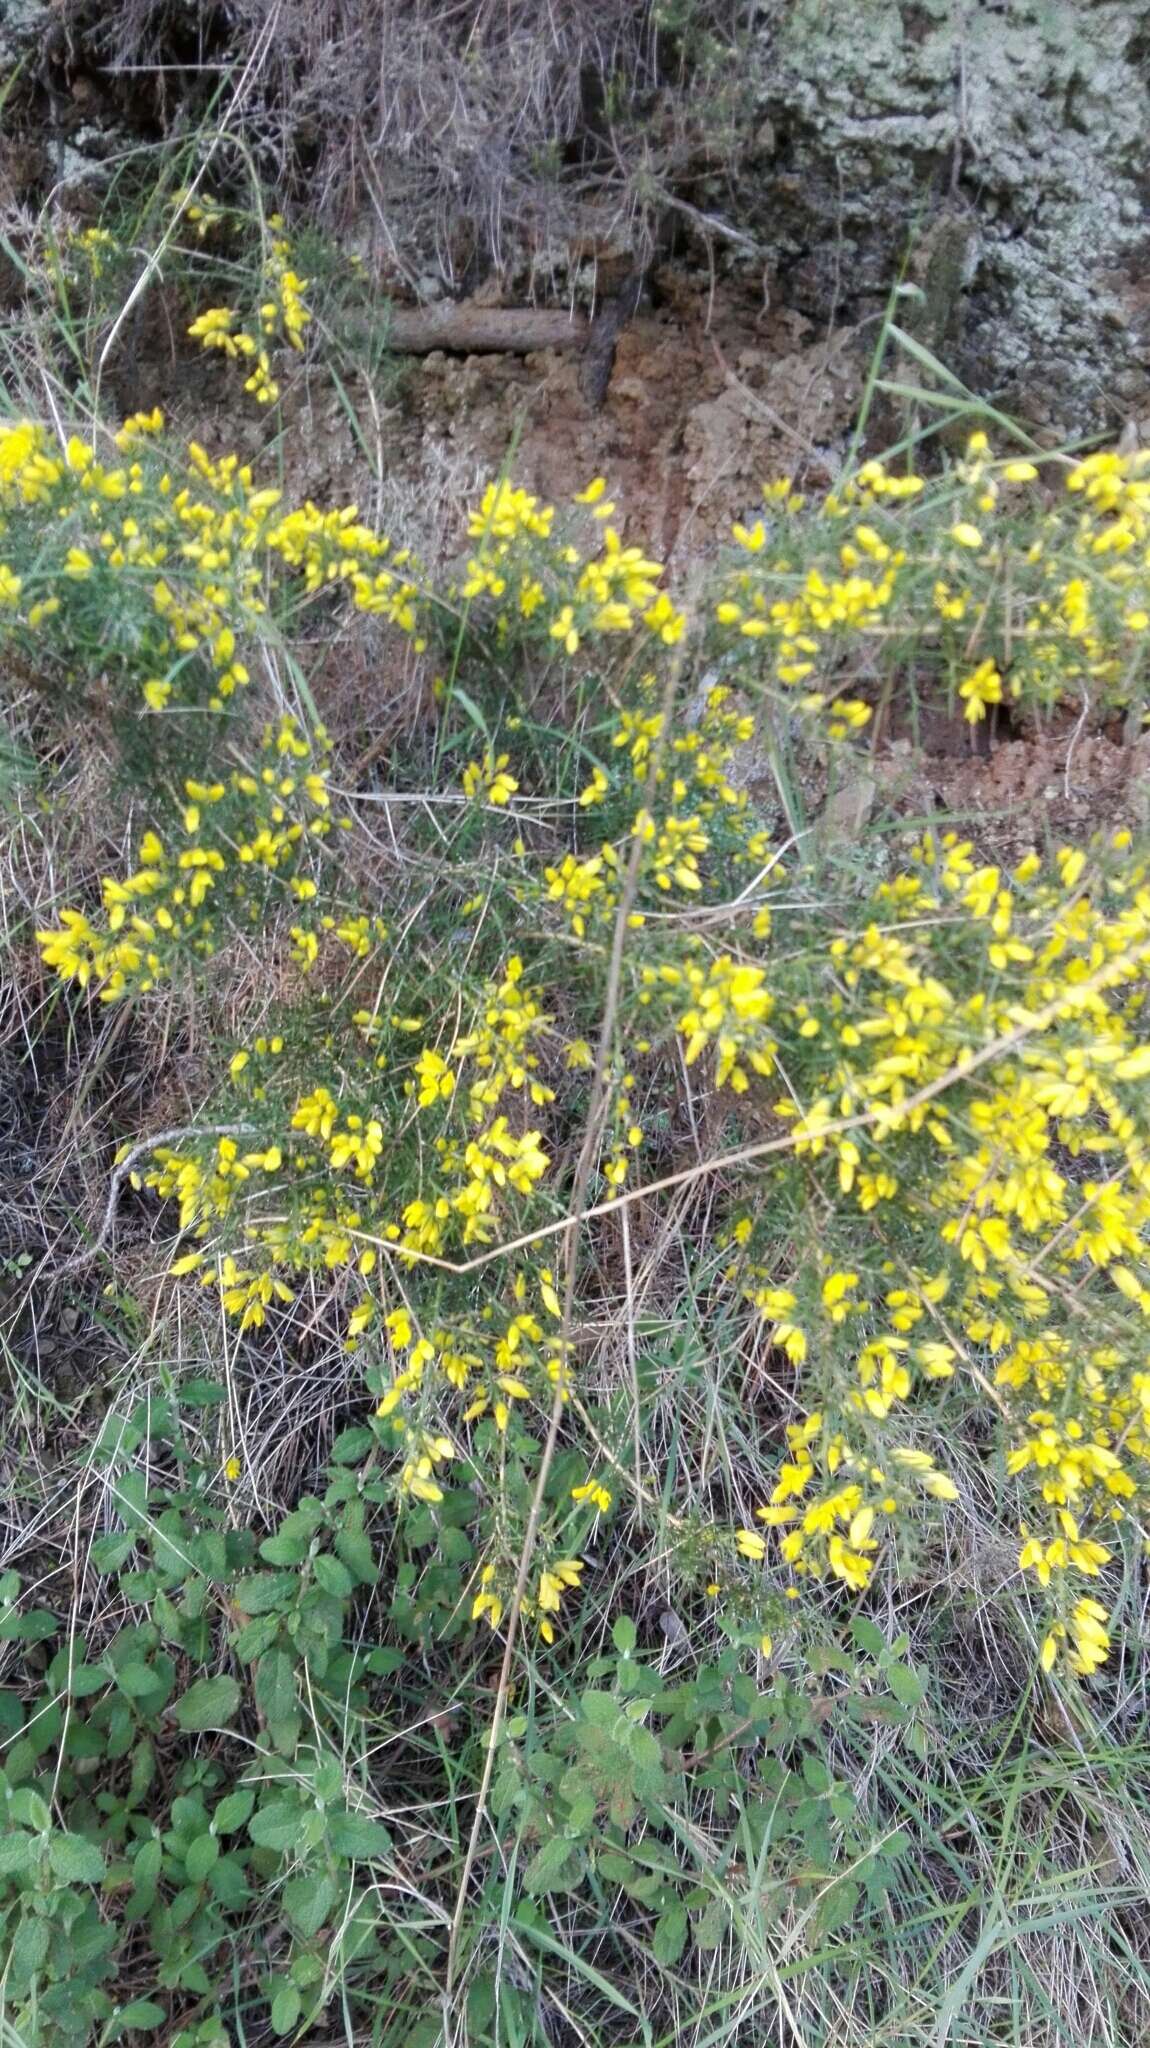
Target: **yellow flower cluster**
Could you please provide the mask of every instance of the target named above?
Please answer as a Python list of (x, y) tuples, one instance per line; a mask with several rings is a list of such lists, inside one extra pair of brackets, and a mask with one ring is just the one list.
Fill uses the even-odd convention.
[[(579, 1589), (584, 1563), (576, 1557), (555, 1560), (541, 1571), (533, 1593), (524, 1597), (520, 1604), (520, 1611), (527, 1618), (536, 1620), (540, 1635), (550, 1644), (556, 1640), (553, 1617), (558, 1616), (564, 1594), (570, 1589)], [(482, 1567), (479, 1577), (480, 1590), (473, 1599), (472, 1619), (486, 1619), (491, 1629), (497, 1629), (505, 1611), (506, 1598), (496, 1587), (496, 1567), (490, 1563)]]
[(985, 433), (975, 433), (943, 499), (922, 476), (894, 474), (875, 460), (819, 503), (808, 504), (785, 486), (770, 488), (766, 518), (733, 531), (744, 560), (730, 569), (716, 607), (717, 622), (743, 642), (769, 649), (774, 680), (789, 688), (814, 685), (804, 701), (815, 712), (828, 705), (827, 679), (865, 663), (864, 649), (896, 646), (912, 659), (920, 680), (933, 672), (957, 696), (970, 723), (1007, 698), (1051, 705), (1068, 695), (1122, 704), (1139, 692), (1140, 638), (1150, 626), (1150, 454), (1105, 452), (1061, 464), (1064, 493), (1051, 504), (1029, 488), (1044, 481), (1034, 461), (992, 458)]
[[(281, 390), (272, 370), (269, 345), (279, 338), (299, 352), (303, 347), (303, 334), (312, 317), (305, 298), (308, 282), (293, 269), (291, 243), (282, 232), (282, 218), (272, 215), (269, 225), (274, 232), (266, 258), (263, 285), (266, 294), (255, 318), (245, 324), (242, 314), (232, 307), (210, 307), (193, 320), (188, 329), (189, 337), (200, 342), (203, 349), (216, 350), (251, 367), (243, 387), (263, 406), (277, 401)], [(197, 231), (202, 237), (220, 216), (211, 216), (199, 207), (185, 209), (186, 217), (195, 223)]]
[[(858, 1271), (831, 1271), (803, 1314), (795, 1281), (781, 1287), (755, 1258), (749, 1218), (731, 1232), (740, 1254), (727, 1269), (770, 1326), (770, 1341), (806, 1372), (826, 1355), (832, 1331), (854, 1332), (853, 1380), (835, 1396), (841, 1426), (828, 1434), (821, 1411), (790, 1433), (791, 1454), (762, 1519), (781, 1529), (783, 1559), (805, 1570), (824, 1566), (853, 1586), (870, 1577), (875, 1516), (896, 1513), (907, 1478), (938, 1500), (954, 1497), (953, 1482), (921, 1454), (873, 1435), (926, 1385), (966, 1373), (989, 1386), (1006, 1426), (1006, 1472), (1026, 1484), (1029, 1501), (1019, 1564), (1075, 1613), (1075, 1580), (1098, 1578), (1113, 1552), (1100, 1538), (1150, 1494), (1150, 1386), (1144, 1341), (1123, 1306), (1150, 1300), (1144, 1265), (1150, 1219), (1150, 1045), (1143, 1036), (1143, 983), (1150, 952), (1150, 873), (1122, 833), (1091, 856), (1065, 848), (1048, 870), (1032, 855), (1009, 874), (975, 866), (972, 847), (952, 834), (920, 842), (916, 869), (879, 888), (889, 921), (829, 946), (833, 974), (820, 1001), (806, 1000), (799, 1029), (828, 1062), (810, 1073), (807, 1111), (777, 1102), (776, 1113), (792, 1120), (799, 1156), (833, 1159), (836, 1188), (869, 1216), (881, 1308), (862, 1296)], [(1049, 1638), (1080, 1672), (1090, 1665), (1071, 1625)]]
[(705, 968), (691, 961), (679, 967), (666, 963), (658, 969), (646, 968), (643, 974), (648, 987), (685, 989), (691, 1005), (676, 1018), (687, 1066), (695, 1062), (708, 1047), (715, 1049), (715, 1086), (729, 1085), (738, 1093), (747, 1091), (752, 1073), (764, 1077), (772, 1074), (777, 1047), (765, 1028), (773, 1006), (764, 969), (723, 954)]
[(489, 748), (482, 762), (472, 760), (465, 769), (462, 780), (464, 793), (470, 800), (482, 795), (485, 801), (495, 806), (506, 806), (519, 788), (517, 780), (507, 772), (509, 755), (505, 753), (496, 755)]
[[(630, 915), (630, 928), (640, 930), (663, 896), (701, 896), (709, 876), (733, 879), (749, 865), (761, 870), (755, 884), (783, 880), (783, 868), (770, 857), (768, 835), (755, 827), (748, 791), (734, 787), (731, 776), (735, 755), (752, 737), (753, 719), (734, 705), (730, 689), (716, 684), (708, 690), (696, 721), (663, 739), (664, 714), (653, 707), (657, 679), (648, 673), (638, 680), (638, 705), (621, 707), (611, 745), (612, 754), (623, 755), (625, 784), (644, 791), (652, 774), (658, 810), (643, 805), (629, 816), (628, 838), (640, 841), (637, 907)], [(548, 904), (557, 905), (575, 938), (602, 937), (613, 921), (628, 849), (624, 841), (603, 840), (594, 853), (568, 852), (544, 870)], [(612, 775), (599, 766), (578, 798), (583, 810), (605, 806), (615, 786), (621, 763), (615, 760)], [(769, 931), (770, 910), (744, 882), (740, 892), (756, 919), (754, 931), (760, 938)]]
[(242, 642), (257, 642), (271, 618), (298, 599), (297, 583), (308, 597), (338, 585), (358, 610), (380, 615), (423, 644), (418, 586), (411, 576), (409, 555), (361, 523), (353, 506), (324, 514), (313, 505), (287, 510), (278, 489), (257, 487), (250, 468), (231, 455), (213, 461), (196, 442), (188, 448), (186, 480), (179, 482), (151, 444), (163, 425), (161, 414), (135, 414), (115, 438), (119, 450), (133, 459), (108, 465), (77, 435), (60, 444), (37, 422), (0, 425), (0, 539), (9, 514), (38, 507), (52, 545), (37, 550), (24, 574), (0, 562), (0, 604), (20, 611), (7, 630), (42, 631), (65, 649), (90, 641), (125, 668), (151, 712), (204, 702), (217, 711), (250, 676)]
[[(687, 617), (659, 587), (663, 566), (634, 545), (625, 545), (614, 528), (606, 524), (598, 551), (584, 555), (569, 536), (555, 534), (556, 510), (505, 479), (488, 486), (479, 507), (471, 514), (468, 531), (474, 545), (458, 595), (469, 608), (482, 601), (487, 605), (500, 640), (527, 625), (537, 629), (544, 644), (573, 656), (590, 637), (631, 633), (641, 628), (659, 645), (672, 645), (682, 637)], [(615, 508), (604, 499), (601, 478), (572, 500), (598, 520), (608, 518)]]
[(101, 884), (103, 917), (96, 923), (82, 910), (64, 909), (59, 926), (36, 933), (45, 964), (82, 987), (97, 982), (101, 1001), (113, 1001), (132, 989), (144, 993), (169, 976), (180, 959), (210, 960), (230, 922), (260, 926), (274, 900), (301, 902), (316, 896), (316, 883), (306, 874), (313, 850), (332, 829), (327, 781), (327, 735), (321, 730), (305, 741), (295, 720), (287, 715), (264, 732), (261, 751), (266, 764), (256, 772), (236, 768), (224, 782), (185, 781), (179, 834), (162, 839), (153, 829), (145, 832), (139, 844), (140, 866), (121, 879), (106, 877)]
[[(349, 1344), (363, 1350), (400, 1497), (436, 1508), (452, 1458), (514, 1446), (529, 1408), (567, 1399), (579, 1355), (547, 1265), (507, 1270), (485, 1254), (565, 1227), (619, 905), (630, 891), (615, 1042), (603, 1052), (592, 1203), (613, 1211), (642, 1151), (654, 1183), (708, 1172), (731, 1136), (720, 1285), (703, 1244), (699, 1313), (747, 1317), (790, 1407), (781, 1462), (755, 1527), (719, 1532), (731, 1570), (760, 1564), (862, 1590), (873, 1577), (887, 1530), (957, 1496), (956, 1480), (927, 1448), (972, 1401), (995, 1428), (996, 1486), (1018, 1536), (1018, 1566), (1048, 1609), (1042, 1658), (1084, 1677), (1102, 1661), (1110, 1625), (1100, 1591), (1126, 1526), (1150, 1506), (1150, 1118), (1144, 988), (1150, 953), (1150, 867), (1125, 835), (1001, 867), (955, 833), (923, 835), (900, 870), (830, 906), (798, 869), (789, 888), (738, 769), (754, 725), (735, 664), (683, 714), (655, 672), (620, 671), (611, 710), (589, 722), (550, 786), (509, 713), (495, 715), (451, 813), (477, 867), (436, 861), (438, 903), (428, 903), (424, 851), (397, 875), (387, 923), (323, 854), (332, 827), (327, 740), (287, 718), (267, 729), (257, 758), (184, 779), (177, 806), (140, 840), (135, 867), (39, 936), (46, 965), (108, 1000), (142, 990), (254, 926), (324, 984), (312, 1007), (230, 1051), (210, 1132), (160, 1151), (142, 1175), (190, 1236), (171, 1271), (198, 1275), (246, 1329), (292, 1307), (301, 1276), (330, 1275)], [(1041, 586), (1051, 671), (1094, 688), (1131, 623), (1146, 491), (1135, 457), (1091, 458), (1074, 468), (1040, 553), (1006, 578), (1013, 498), (1032, 479), (973, 446), (933, 526), (923, 490), (872, 465), (809, 520), (820, 541), (852, 522), (836, 565), (802, 563), (804, 507), (776, 492), (724, 599), (785, 667), (810, 661), (828, 686), (819, 703), (846, 732), (858, 719), (833, 678), (843, 642), (894, 630), (900, 605), (946, 666), (949, 631), (966, 650), (950, 678), (972, 724), (1038, 670), (1024, 653)], [(73, 632), (98, 579), (118, 575), (142, 603), (133, 626), (153, 712), (173, 699), (224, 706), (271, 607), (346, 598), (422, 638), (437, 622), (407, 562), (347, 509), (287, 508), (237, 463), (195, 450), (182, 483), (160, 464), (151, 415), (126, 424), (114, 466), (31, 425), (0, 429), (4, 630)], [(646, 660), (668, 639), (655, 564), (604, 526), (589, 557), (560, 536), (554, 509), (501, 482), (473, 514), (466, 588), (480, 645), (583, 659), (588, 637), (641, 630)], [(579, 1571), (562, 1531), (524, 1609), (545, 1636)], [(568, 1518), (608, 1511), (598, 1442), (583, 1441), (560, 1489)], [(1003, 640), (971, 641), (992, 571), (1019, 600)], [(499, 1625), (512, 1581), (502, 1554), (475, 1593), (475, 1613)], [(52, 545), (14, 555), (10, 541), (35, 525)], [(387, 937), (436, 919), (414, 954)], [(611, 514), (593, 486), (581, 511)], [(771, 555), (777, 521), (791, 567)]]

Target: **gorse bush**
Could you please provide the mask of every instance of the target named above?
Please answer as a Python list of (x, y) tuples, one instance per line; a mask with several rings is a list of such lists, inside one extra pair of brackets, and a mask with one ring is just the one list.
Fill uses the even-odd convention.
[[(81, 700), (133, 741), (149, 795), (129, 863), (87, 900), (46, 910), (39, 950), (76, 1000), (166, 1002), (207, 1023), (203, 1111), (180, 1131), (124, 1132), (116, 1179), (156, 1198), (179, 1298), (213, 1299), (247, 1343), (323, 1329), (352, 1354), (350, 1408), (319, 1489), (262, 1532), (231, 1407), (218, 1390), (117, 1418), (99, 1448), (119, 1520), (93, 1558), (140, 1615), (99, 1646), (59, 1642), (61, 1616), (14, 1600), (7, 1637), (54, 1646), (42, 1700), (10, 1707), (12, 1994), (71, 2039), (84, 2019), (115, 2031), (162, 2021), (112, 2010), (115, 1938), (84, 1886), (126, 1891), (192, 2041), (221, 2038), (220, 1960), (259, 1887), (270, 1882), (290, 1940), (257, 1989), (281, 2034), (315, 2019), (343, 1972), (377, 1986), (408, 1970), (354, 1864), (391, 1851), (354, 1732), (406, 1657), (495, 1632), (544, 1676), (581, 1671), (571, 1711), (504, 1717), (506, 1661), (484, 1794), (529, 1844), (528, 1892), (616, 1885), (654, 1917), (661, 1964), (739, 1924), (680, 1858), (672, 1815), (697, 1787), (740, 1821), (823, 1932), (882, 1908), (898, 1862), (826, 1767), (801, 1675), (813, 1637), (887, 1573), (923, 1571), (947, 1514), (966, 1514), (1034, 1588), (1033, 1660), (1069, 1688), (1106, 1664), (1123, 1546), (1150, 1501), (1149, 1040), (1150, 854), (1123, 829), (1000, 865), (955, 830), (916, 828), (885, 867), (814, 859), (804, 832), (782, 837), (750, 792), (749, 759), (797, 749), (842, 772), (877, 700), (896, 685), (952, 698), (973, 725), (996, 704), (1141, 703), (1150, 605), (1150, 476), (1142, 459), (1104, 454), (1067, 465), (994, 460), (981, 435), (943, 476), (895, 475), (873, 461), (821, 503), (775, 486), (702, 597), (677, 601), (658, 563), (620, 537), (598, 478), (561, 514), (501, 478), (471, 516), (467, 564), (443, 589), (350, 508), (293, 507), (234, 457), (177, 456), (152, 416), (130, 420), (107, 447), (27, 421), (0, 429), (0, 623), (45, 680), (46, 717)], [(413, 642), (434, 675), (435, 733), (395, 754), (387, 787), (354, 791), (297, 670), (268, 658), (361, 611)], [(615, 1655), (580, 1620), (634, 1530), (655, 1525), (671, 1597), (724, 1647), (699, 1681), (669, 1688), (640, 1660), (629, 1614), (599, 1610)], [(685, 1473), (642, 1351), (686, 1328), (736, 1376), (751, 1485), (729, 1454)], [(912, 1721), (922, 1684), (859, 1613), (852, 1696), (890, 1678), (894, 1724)], [(219, 990), (256, 960), (250, 1030), (224, 1029)], [(419, 1975), (460, 1938), (440, 1920), (413, 1933)], [(167, 1825), (150, 1820), (155, 1754), (174, 1741)], [(115, 1787), (91, 1790), (91, 1760), (122, 1763)], [(66, 1761), (47, 1794), (43, 1760), (56, 1743)], [(765, 1743), (752, 1788), (737, 1758)], [(475, 1976), (477, 2040), (491, 1988)]]
[(764, 494), (785, 516), (734, 528), (734, 538), (751, 561), (730, 572), (716, 615), (723, 624), (768, 644), (780, 682), (796, 686), (824, 675), (829, 659), (853, 644), (856, 664), (880, 655), (887, 685), (906, 674), (912, 683), (943, 689), (973, 725), (1003, 702), (1046, 711), (1069, 698), (1106, 706), (1141, 702), (1147, 671), (1143, 637), (1148, 629), (1145, 524), (1150, 495), (1150, 461), (1109, 452), (1062, 464), (1064, 492), (1034, 494), (1040, 472), (1032, 459), (992, 460), (986, 434), (977, 431), (946, 482), (890, 472), (877, 459), (863, 464), (857, 479), (810, 511), (786, 483)]
[[(211, 308), (196, 316), (187, 332), (206, 349), (218, 349), (230, 360), (241, 362), (248, 371), (243, 388), (262, 405), (273, 404), (281, 390), (272, 372), (271, 349), (277, 339), (302, 352), (304, 331), (313, 317), (305, 301), (306, 283), (292, 266), (292, 244), (283, 231), (283, 216), (273, 215), (268, 223), (271, 237), (262, 272), (262, 288), (266, 293), (245, 324), (241, 313), (231, 306)], [(199, 235), (207, 232), (225, 218), (218, 209), (195, 206), (181, 193), (175, 202)]]
[[(1072, 1630), (1076, 1668), (1100, 1660), (1103, 1611), (1078, 1589), (1110, 1556), (1085, 1523), (1117, 1521), (1139, 1485), (1142, 1355), (1104, 1341), (1083, 1356), (1073, 1321), (1087, 1311), (1096, 1332), (1146, 1298), (1135, 1260), (1145, 1219), (1141, 981), (1150, 897), (1128, 839), (999, 872), (951, 835), (918, 843), (911, 868), (879, 885), (846, 931), (803, 899), (729, 775), (754, 726), (725, 683), (710, 687), (696, 722), (681, 722), (672, 670), (623, 677), (620, 709), (586, 742), (591, 774), (540, 786), (535, 761), (489, 747), (462, 774), (470, 813), (449, 878), (468, 960), (433, 1000), (425, 961), (394, 959), (379, 908), (340, 900), (340, 879), (308, 856), (332, 830), (322, 727), (308, 739), (290, 716), (263, 735), (264, 764), (209, 783), (186, 777), (176, 834), (145, 834), (136, 871), (103, 884), (103, 921), (72, 911), (40, 940), (47, 963), (110, 1000), (212, 955), (231, 926), (283, 906), (290, 961), (305, 974), (326, 958), (318, 1029), (237, 1046), (210, 1114), (225, 1134), (163, 1154), (145, 1177), (206, 1249), (182, 1253), (248, 1328), (293, 1295), (290, 1274), (347, 1267), (362, 1283), (347, 1322), (351, 1342), (378, 1326), (394, 1366), (378, 1407), (383, 1439), (400, 1452), (399, 1490), (434, 1504), (455, 1442), (438, 1418), (445, 1398), (488, 1454), (519, 1404), (566, 1398), (572, 1347), (546, 1246), (561, 1234), (569, 1176), (555, 1170), (586, 1098), (614, 926), (626, 929), (616, 1030), (598, 1062), (605, 1089), (592, 1208), (612, 1216), (634, 1198), (618, 1192), (658, 1144), (676, 1185), (676, 1067), (742, 1110), (758, 1140), (715, 1150), (731, 1218), (715, 1241), (734, 1255), (716, 1276), (759, 1309), (810, 1413), (788, 1427), (791, 1455), (761, 1519), (778, 1529), (785, 1562), (865, 1585), (882, 1525), (919, 1486), (945, 1500), (954, 1486), (888, 1424), (971, 1358), (992, 1361), (1010, 1469), (1036, 1482), (1022, 1562), (1068, 1589), (1044, 1655)], [(8, 431), (2, 457), (9, 502), (57, 511), (61, 559), (5, 579), (31, 630), (77, 631), (60, 589), (179, 565), (191, 593), (161, 576), (149, 586), (155, 622), (123, 650), (155, 715), (204, 687), (216, 711), (249, 676), (236, 637), (263, 617), (270, 563), (314, 595), (335, 581), (409, 631), (432, 631), (433, 595), (376, 563), (388, 548), (347, 513), (288, 512), (240, 466), (191, 453), (203, 496), (154, 478), (155, 509), (105, 528), (103, 505), (149, 491), (141, 463), (107, 470), (83, 442), (51, 455), (39, 429)], [(657, 586), (660, 568), (605, 527), (602, 550), (587, 560), (527, 494), (498, 485), (471, 521), (477, 546), (456, 599), (482, 660), (542, 634), (573, 659), (585, 638), (639, 633), (656, 646), (680, 641), (685, 616)], [(839, 584), (808, 568), (798, 600), (719, 600), (721, 625), (778, 627), (781, 682), (805, 685), (824, 632), (865, 635), (896, 614), (905, 550), (854, 521)], [(1141, 633), (1135, 551), (1145, 492), (1125, 458), (1091, 458), (1067, 479), (1092, 508), (1073, 526), (1074, 549), (1116, 593), (1126, 634)], [(1016, 629), (1044, 672), (1068, 634), (1070, 680), (1134, 681), (1091, 627), (1092, 603), (1077, 577)], [(543, 1570), (534, 1600), (544, 1632), (583, 1568), (567, 1556)], [(515, 1544), (509, 1529), (475, 1602), (497, 1627)], [(998, 485), (979, 439), (959, 481), (993, 511)], [(928, 586), (944, 664), (954, 610), (989, 601)], [(869, 464), (858, 488), (884, 504), (923, 496)], [(819, 1254), (801, 1256), (802, 1210), (826, 1207)], [(992, 655), (958, 689), (981, 714)], [(330, 948), (354, 960), (352, 988), (381, 991), (356, 1009)], [(941, 545), (982, 548), (968, 523), (950, 521)], [(574, 838), (539, 819), (555, 803), (573, 815)], [(866, 706), (831, 699), (832, 722), (860, 720)], [(884, 567), (881, 582), (856, 575), (860, 547)], [(504, 820), (516, 830), (490, 856), (482, 842)], [(514, 1236), (528, 1257), (479, 1255)], [(743, 1529), (734, 1541), (753, 1560), (765, 1541)], [(505, 933), (525, 925), (535, 942), (509, 952)], [(1033, 465), (1005, 464), (1007, 483), (1032, 481)], [(1049, 582), (1042, 541), (1023, 550)], [(762, 527), (737, 537), (757, 558)], [(581, 497), (609, 517), (598, 484)], [(851, 1391), (835, 1376), (853, 1351)]]

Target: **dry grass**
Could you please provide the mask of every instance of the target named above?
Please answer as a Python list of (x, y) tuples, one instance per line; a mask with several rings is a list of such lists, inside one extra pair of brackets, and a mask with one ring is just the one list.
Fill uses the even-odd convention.
[(283, 186), (304, 185), (313, 209), (342, 226), (371, 221), (375, 243), (414, 290), (426, 288), (429, 262), (450, 289), (473, 285), (487, 270), (523, 269), (525, 258), (564, 270), (628, 241), (643, 261), (670, 212), (707, 234), (729, 232), (722, 221), (699, 212), (689, 196), (700, 174), (716, 172), (739, 146), (733, 114), (745, 76), (736, 52), (759, 11), (746, 0), (681, 0), (661, 7), (646, 0), (376, 0), (235, 0), (226, 16), (134, 0), (94, 18), (86, 0), (73, 0), (73, 16), (115, 78), (151, 86), (162, 110), (176, 97), (206, 101), (225, 74), (231, 132), (252, 146), (269, 176)]

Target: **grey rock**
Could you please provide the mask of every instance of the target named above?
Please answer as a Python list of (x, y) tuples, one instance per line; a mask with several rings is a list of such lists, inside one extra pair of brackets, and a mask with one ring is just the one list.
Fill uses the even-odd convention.
[[(920, 337), (974, 385), (1050, 426), (1113, 424), (1117, 394), (1128, 412), (1135, 392), (1150, 390), (1150, 294), (1142, 282), (1150, 250), (1146, 197), (1150, 152), (1150, 3), (1136, 0), (838, 0), (776, 0), (758, 34), (757, 116), (772, 142), (743, 188), (744, 224), (770, 247), (784, 298), (822, 319), (836, 306), (860, 310), (869, 291), (877, 306), (909, 252), (911, 277), (937, 271)], [(957, 227), (948, 296), (934, 232), (944, 216)]]

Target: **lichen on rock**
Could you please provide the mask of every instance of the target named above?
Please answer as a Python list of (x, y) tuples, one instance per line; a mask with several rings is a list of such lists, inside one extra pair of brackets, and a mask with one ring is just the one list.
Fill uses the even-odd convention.
[(1150, 385), (1150, 300), (1139, 279), (1150, 244), (1144, 197), (1150, 146), (1150, 8), (1145, 0), (1012, 0), (1012, 4), (961, 5), (950, 0), (843, 0), (831, 10), (819, 0), (788, 0), (772, 9), (758, 41), (759, 109), (769, 150), (742, 188), (753, 196), (751, 225), (771, 249), (785, 298), (817, 317), (884, 293), (906, 261), (921, 281), (932, 247), (930, 227), (940, 214), (969, 221), (963, 322), (937, 338), (952, 345), (949, 358), (979, 390), (992, 390), (1040, 424), (1111, 424), (1145, 407)]

